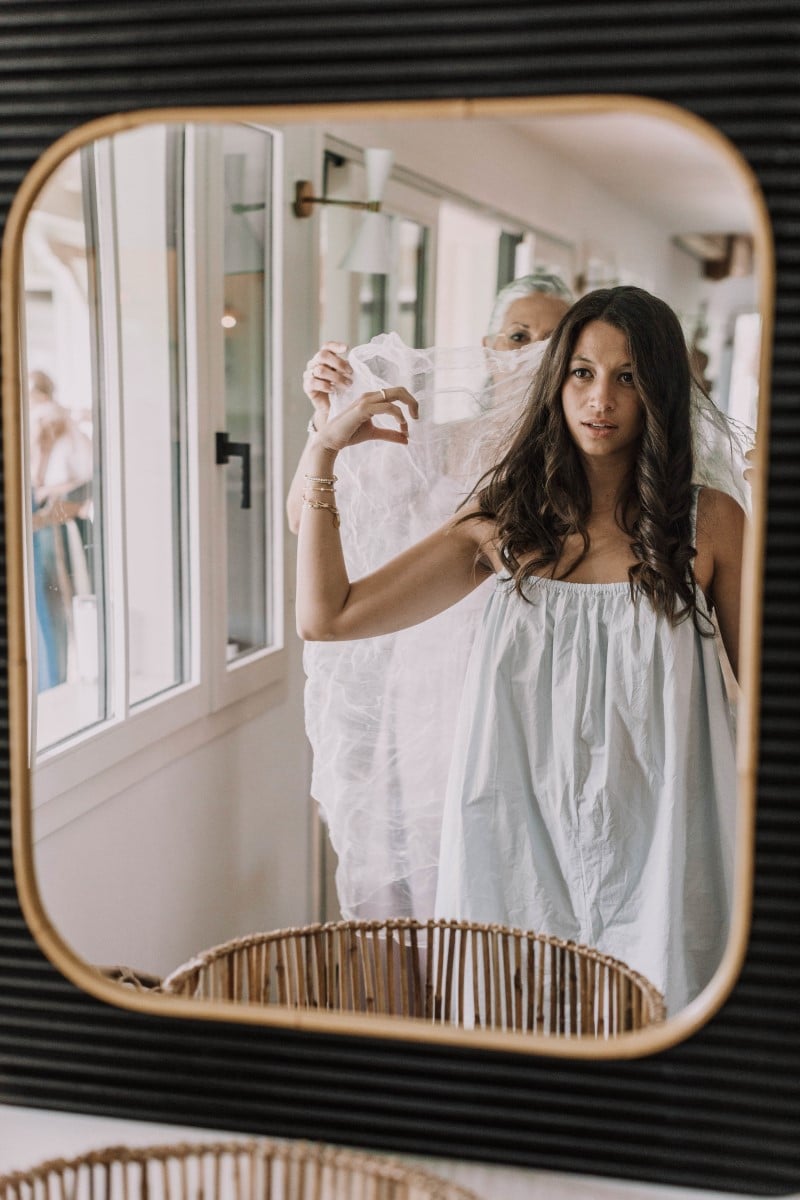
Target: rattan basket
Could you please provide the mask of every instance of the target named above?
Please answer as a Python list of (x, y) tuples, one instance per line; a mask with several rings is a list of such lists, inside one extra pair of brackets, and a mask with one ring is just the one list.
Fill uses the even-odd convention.
[(300, 1008), (402, 1016), (438, 1023), (556, 1036), (607, 1037), (657, 1024), (665, 1019), (663, 998), (653, 985), (622, 962), (584, 946), (527, 931), (470, 922), (397, 920), (349, 921), (247, 935), (206, 950), (168, 975), (161, 986), (164, 993), (193, 998), (259, 1005), (276, 1004)]
[(170, 1145), (135, 1149), (119, 1146), (97, 1150), (75, 1158), (47, 1161), (29, 1170), (0, 1176), (0, 1200), (211, 1200), (364, 1200), (478, 1200), (474, 1193), (419, 1168), (387, 1158), (312, 1143), (259, 1140)]

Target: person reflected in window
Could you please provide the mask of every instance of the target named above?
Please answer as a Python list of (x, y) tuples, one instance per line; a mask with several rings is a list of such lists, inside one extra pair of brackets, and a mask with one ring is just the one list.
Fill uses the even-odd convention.
[(72, 604), (74, 596), (91, 591), (89, 562), (92, 464), (92, 444), (69, 410), (56, 400), (53, 380), (45, 371), (33, 370), (29, 377), (29, 431), (32, 508), (33, 573), (37, 630), (37, 690), (42, 693), (63, 683), (68, 679), (70, 650), (74, 643)]

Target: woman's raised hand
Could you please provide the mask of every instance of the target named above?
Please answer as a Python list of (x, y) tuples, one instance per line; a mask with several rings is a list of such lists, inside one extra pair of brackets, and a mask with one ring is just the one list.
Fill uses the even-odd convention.
[(327, 418), (330, 406), (330, 396), (332, 392), (346, 390), (352, 382), (353, 374), (351, 367), (345, 356), (348, 349), (346, 343), (334, 342), (326, 342), (307, 363), (303, 376), (303, 390), (315, 407), (315, 424), (319, 427), (320, 422), (316, 421), (317, 414)]
[[(319, 447), (336, 452), (345, 447), (371, 440), (382, 440), (403, 444), (408, 442), (408, 421), (405, 410), (412, 419), (417, 420), (419, 413), (418, 403), (414, 396), (403, 387), (392, 387), (365, 393), (340, 413), (329, 419), (316, 437)], [(394, 428), (375, 425), (372, 418), (388, 414), (396, 421), (398, 428)]]

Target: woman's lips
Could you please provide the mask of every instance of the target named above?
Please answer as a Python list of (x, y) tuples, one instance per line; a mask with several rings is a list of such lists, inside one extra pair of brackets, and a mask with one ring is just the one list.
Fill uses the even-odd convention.
[(583, 426), (591, 436), (599, 438), (610, 436), (618, 427), (614, 424), (603, 422), (582, 422)]

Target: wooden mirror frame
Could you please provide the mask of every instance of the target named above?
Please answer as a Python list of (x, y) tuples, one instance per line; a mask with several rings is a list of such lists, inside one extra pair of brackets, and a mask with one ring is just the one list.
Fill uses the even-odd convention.
[[(675, 20), (681, 12), (680, 41), (687, 49), (698, 44), (705, 10), (672, 3), (642, 30), (647, 68), (633, 76), (628, 21), (615, 5), (563, 5), (517, 16), (526, 29), (498, 28), (494, 5), (471, 6), (468, 21), (452, 21), (452, 8), (409, 1), (373, 32), (369, 60), (350, 37), (375, 15), (373, 7), (316, 0), (312, 12), (197, 15), (196, 4), (171, 24), (198, 31), (152, 61), (151, 5), (110, 3), (99, 12), (80, 2), (70, 12), (73, 36), (53, 48), (42, 71), (35, 36), (8, 51), (25, 76), (5, 124), (15, 146), (5, 165), (4, 210), (29, 168), (57, 138), (100, 112), (130, 112), (181, 105), (259, 106), (313, 100), (325, 102), (447, 99), (457, 107), (464, 101), (464, 77), (476, 82), (474, 48), (481, 48), (481, 73), (471, 97), (574, 95), (577, 48), (583, 48), (579, 90), (607, 96), (636, 93), (692, 110), (725, 133), (754, 170), (775, 228), (777, 272), (763, 635), (748, 654), (763, 655), (753, 926), (748, 944), (742, 930), (736, 954), (746, 953), (743, 972), (715, 1017), (688, 1041), (645, 1058), (611, 1062), (581, 1062), (425, 1044), (166, 1016), (157, 1011), (125, 1011), (81, 991), (50, 965), (32, 936), (11, 877), (12, 853), (19, 859), (23, 837), (16, 821), (12, 848), (9, 789), (18, 796), (19, 777), (4, 763), (0, 826), (4, 870), (0, 907), (0, 1100), (328, 1140), (525, 1165), (773, 1194), (799, 1186), (800, 1170), (789, 1120), (798, 1100), (800, 1031), (793, 1013), (800, 963), (790, 941), (798, 923), (800, 847), (792, 804), (799, 743), (796, 622), (800, 543), (793, 531), (799, 447), (792, 389), (798, 377), (796, 302), (800, 211), (780, 133), (789, 136), (791, 71), (775, 79), (776, 47), (792, 35), (775, 6), (738, 5), (750, 20), (739, 20), (711, 67), (705, 54), (687, 75), (675, 55)], [(282, 38), (320, 43), (320, 13), (326, 16), (328, 54), (288, 73)], [(409, 30), (429, 30), (413, 84), (401, 68)], [(437, 35), (448, 35), (448, 58), (427, 58)], [(112, 70), (102, 50), (121, 44), (116, 56), (129, 70)], [(764, 62), (761, 83), (743, 69), (741, 62)], [(9, 686), (20, 689), (20, 663), (10, 663)], [(763, 115), (753, 116), (758, 95), (767, 101)], [(18, 386), (7, 366), (4, 391)], [(748, 736), (754, 736), (759, 710), (754, 708)]]

